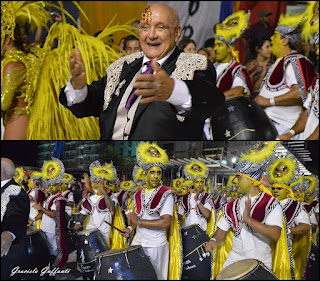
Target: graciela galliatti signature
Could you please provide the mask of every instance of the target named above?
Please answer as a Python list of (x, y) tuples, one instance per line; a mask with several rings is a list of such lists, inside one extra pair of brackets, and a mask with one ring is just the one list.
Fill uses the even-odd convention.
[[(45, 274), (49, 274), (49, 276), (54, 276), (57, 274), (66, 274), (71, 272), (71, 269), (67, 268), (66, 269), (62, 269), (56, 268), (52, 269), (51, 270), (49, 266), (45, 266), (47, 267), (42, 268), (40, 272), (40, 276), (44, 276)], [(33, 269), (20, 269), (19, 265), (11, 270), (10, 276), (14, 276), (16, 274), (38, 274), (39, 272), (38, 268), (37, 267)]]

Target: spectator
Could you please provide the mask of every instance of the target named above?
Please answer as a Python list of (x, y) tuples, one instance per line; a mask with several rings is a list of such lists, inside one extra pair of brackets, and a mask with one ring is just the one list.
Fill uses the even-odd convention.
[(205, 56), (209, 59), (210, 59), (210, 51), (209, 50), (205, 48), (200, 48), (202, 49), (199, 49), (197, 53)]
[(75, 183), (71, 185), (71, 190), (73, 194), (75, 203), (75, 205), (76, 207), (82, 198), (82, 191), (80, 191), (80, 187), (79, 184)]
[(214, 63), (215, 61), (215, 57), (213, 49), (214, 49), (214, 44), (215, 40), (214, 38), (210, 38), (206, 40), (204, 44), (203, 48), (206, 48), (210, 53), (210, 58), (209, 56), (210, 61)]
[(186, 53), (191, 53), (195, 54), (196, 52), (196, 45), (195, 41), (190, 38), (185, 37), (184, 36), (178, 44), (177, 47), (182, 51)]
[(141, 51), (141, 48), (139, 40), (136, 36), (132, 35), (128, 35), (130, 36), (125, 37), (124, 42), (124, 51), (129, 55), (135, 53), (137, 53)]

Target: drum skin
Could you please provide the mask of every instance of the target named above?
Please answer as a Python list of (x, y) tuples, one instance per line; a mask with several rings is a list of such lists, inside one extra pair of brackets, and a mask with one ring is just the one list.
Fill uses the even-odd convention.
[(212, 266), (211, 259), (212, 261), (211, 254), (206, 252), (204, 244), (206, 242), (210, 239), (206, 232), (202, 230), (198, 224), (195, 224), (181, 229), (182, 242), (183, 246), (183, 261), (182, 280), (209, 280), (211, 277)]
[(50, 254), (48, 245), (46, 239), (46, 238), (42, 230), (38, 229), (29, 229), (27, 230), (28, 242), (28, 248), (27, 265), (27, 269), (31, 269), (31, 270), (36, 268), (38, 269), (38, 273), (30, 274), (26, 274), (26, 278), (30, 280), (32, 280), (39, 279), (40, 273), (41, 275), (41, 270), (49, 265)]
[(267, 268), (261, 261), (254, 259), (245, 259), (231, 264), (220, 271), (216, 276), (215, 280), (279, 280), (272, 271)]
[(95, 280), (157, 280), (157, 275), (149, 258), (145, 253), (141, 246), (137, 245), (138, 246), (129, 246), (128, 248), (120, 250), (111, 250), (107, 252), (99, 254), (96, 257), (95, 270), (94, 268), (95, 276)]
[(278, 134), (274, 125), (265, 112), (251, 97), (243, 96), (239, 97), (235, 97), (225, 101), (225, 102), (219, 110), (213, 114), (211, 121), (213, 139), (222, 140), (275, 140)]
[(104, 240), (102, 235), (98, 229), (94, 229), (92, 230), (80, 231), (77, 235), (76, 247), (77, 251), (77, 262), (81, 270), (84, 275), (93, 275), (94, 268), (95, 264), (95, 255), (109, 250), (107, 244)]

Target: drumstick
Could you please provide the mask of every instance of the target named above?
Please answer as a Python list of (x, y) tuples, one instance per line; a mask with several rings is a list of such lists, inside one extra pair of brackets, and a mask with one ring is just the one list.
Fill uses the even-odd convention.
[(103, 222), (105, 222), (113, 228), (122, 233), (124, 234), (127, 233), (123, 231), (113, 225), (106, 221)]

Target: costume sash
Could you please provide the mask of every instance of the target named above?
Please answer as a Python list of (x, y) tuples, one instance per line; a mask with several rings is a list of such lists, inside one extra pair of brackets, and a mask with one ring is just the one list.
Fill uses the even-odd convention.
[(315, 208), (318, 203), (318, 202), (319, 201), (315, 200), (309, 204), (305, 204), (303, 205), (306, 210), (309, 214), (309, 216), (313, 208)]
[(294, 223), (294, 219), (299, 215), (301, 207), (301, 202), (297, 201), (295, 201), (291, 198), (289, 198), (288, 203), (283, 206), (283, 210), (285, 214), (286, 218), (287, 226), (289, 227)]

